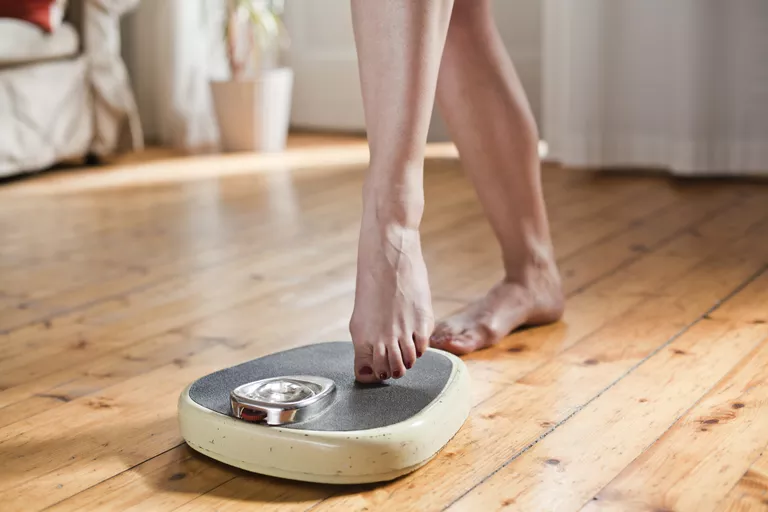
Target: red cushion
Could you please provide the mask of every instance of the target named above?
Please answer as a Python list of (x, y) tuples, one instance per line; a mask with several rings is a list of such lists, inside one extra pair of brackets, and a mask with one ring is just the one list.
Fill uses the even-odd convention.
[(51, 32), (56, 28), (57, 20), (53, 19), (52, 12), (56, 0), (0, 0), (0, 18), (13, 18), (23, 20), (35, 24), (47, 32)]

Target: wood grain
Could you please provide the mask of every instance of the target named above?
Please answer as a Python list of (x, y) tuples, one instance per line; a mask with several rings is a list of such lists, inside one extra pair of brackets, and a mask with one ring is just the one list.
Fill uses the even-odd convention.
[[(585, 510), (709, 510), (735, 482), (768, 439), (768, 410), (761, 402), (768, 391), (768, 325), (727, 319), (729, 311), (748, 309), (768, 311), (768, 276), (768, 271), (716, 311), (721, 314), (698, 322), (577, 413), (565, 424), (514, 460), (454, 505), (453, 510), (485, 510), (489, 509), (530, 510), (540, 507), (547, 510), (575, 509), (592, 499)], [(753, 406), (743, 411), (731, 406), (748, 402)], [(611, 483), (624, 467), (624, 473)]]
[(725, 512), (744, 512), (765, 511), (768, 507), (768, 445), (763, 448), (761, 456), (757, 459), (743, 475), (719, 505), (719, 510)]
[[(658, 350), (663, 345), (686, 329), (742, 283), (752, 278), (764, 263), (755, 255), (755, 259), (743, 258), (757, 242), (747, 237), (743, 243), (724, 247), (721, 252), (707, 259), (677, 280), (672, 280), (653, 297), (646, 299), (537, 368), (521, 377), (513, 375), (502, 391), (475, 407), (471, 420), (436, 461), (413, 475), (386, 486), (393, 501), (371, 501), (373, 494), (369, 493), (324, 501), (318, 510), (362, 510), (368, 507), (403, 507), (410, 510), (441, 508), (452, 503), (481, 483), (491, 474), (554, 430), (566, 424), (574, 414)], [(485, 362), (504, 372), (502, 359)], [(713, 278), (714, 268), (722, 269), (723, 273)], [(493, 357), (489, 352), (475, 357)], [(472, 472), (459, 470), (471, 466)]]
[[(727, 181), (674, 181), (662, 177), (575, 172), (547, 166), (542, 173), (557, 253), (569, 299), (565, 319), (557, 324), (518, 332), (491, 349), (465, 357), (473, 379), (473, 417), (435, 460), (418, 472), (385, 485), (340, 487), (308, 485), (247, 474), (193, 453), (180, 439), (175, 417), (176, 397), (188, 382), (208, 372), (284, 348), (331, 339), (345, 339), (354, 293), (355, 248), (366, 147), (361, 139), (301, 136), (284, 155), (179, 156), (167, 151), (151, 151), (97, 170), (73, 169), (9, 183), (0, 188), (0, 474), (1, 510), (244, 510), (435, 510), (453, 508), (577, 509), (587, 507), (705, 510), (704, 501), (728, 510), (758, 510), (765, 498), (764, 404), (766, 277), (760, 273), (768, 262), (768, 185)], [(498, 249), (451, 146), (430, 146), (425, 182), (428, 205), (421, 232), (438, 314), (444, 316), (485, 291), (500, 275)], [(724, 412), (737, 400), (743, 404), (732, 418), (710, 425), (707, 432), (691, 431), (697, 420)]]

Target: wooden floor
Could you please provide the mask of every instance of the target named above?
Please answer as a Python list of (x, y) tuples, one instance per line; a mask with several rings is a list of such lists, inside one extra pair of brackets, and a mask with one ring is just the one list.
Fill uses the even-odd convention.
[[(729, 511), (768, 510), (768, 184), (732, 181), (677, 181), (665, 177), (604, 175), (547, 168), (543, 178), (559, 260), (569, 298), (566, 318), (559, 324), (515, 333), (497, 347), (465, 358), (473, 379), (474, 412), (462, 430), (431, 463), (414, 474), (386, 485), (346, 487), (302, 484), (246, 474), (196, 455), (182, 443), (176, 423), (176, 399), (185, 384), (211, 371), (291, 346), (348, 337), (346, 325), (352, 306), (361, 178), (367, 153), (360, 140), (325, 147), (305, 137), (286, 156), (211, 156), (183, 159), (162, 151), (97, 170), (68, 170), (0, 184), (0, 510), (314, 510), (579, 510)], [(496, 245), (450, 147), (432, 146), (426, 172), (427, 205), (422, 232), (437, 314), (445, 315), (481, 293), (501, 275)]]

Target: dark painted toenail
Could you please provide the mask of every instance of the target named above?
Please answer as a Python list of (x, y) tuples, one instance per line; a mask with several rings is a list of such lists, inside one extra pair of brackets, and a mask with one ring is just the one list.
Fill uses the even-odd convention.
[(405, 363), (407, 364), (405, 365), (407, 369), (411, 369), (413, 365), (412, 363), (408, 362), (409, 363)]
[(389, 376), (385, 373), (380, 373), (379, 377), (380, 377), (381, 380), (386, 380), (388, 377)]
[(373, 373), (373, 371), (371, 367), (367, 366), (362, 366), (359, 371), (360, 375), (372, 375)]
[(399, 378), (401, 375), (400, 371), (394, 371), (393, 373), (393, 377), (395, 378)]
[(417, 357), (421, 358), (420, 357), (424, 354), (419, 350), (417, 350)]

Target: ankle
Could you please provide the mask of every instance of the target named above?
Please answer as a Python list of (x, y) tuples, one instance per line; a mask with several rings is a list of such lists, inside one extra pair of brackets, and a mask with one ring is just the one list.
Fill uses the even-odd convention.
[(404, 228), (419, 229), (424, 210), (424, 201), (423, 190), (420, 183), (416, 184), (397, 185), (390, 182), (379, 182), (369, 179), (364, 183), (363, 204), (363, 219), (383, 227), (388, 226), (399, 226)]
[(535, 245), (527, 244), (516, 248), (513, 254), (504, 254), (505, 281), (519, 283), (526, 287), (544, 278), (548, 281), (560, 281), (559, 273), (551, 244), (547, 243), (542, 243)]

